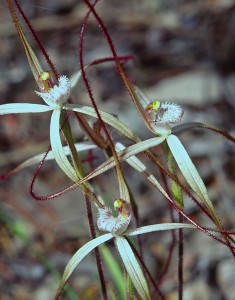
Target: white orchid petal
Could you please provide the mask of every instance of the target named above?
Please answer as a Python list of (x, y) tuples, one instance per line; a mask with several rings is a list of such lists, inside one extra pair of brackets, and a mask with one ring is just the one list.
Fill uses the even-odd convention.
[[(170, 199), (168, 195), (163, 188), (159, 182), (154, 175), (150, 173), (145, 165), (135, 156), (131, 156), (131, 157), (125, 160), (128, 164), (139, 172), (144, 174), (143, 175), (162, 193), (166, 198)], [(118, 141), (115, 145), (115, 146), (118, 151), (123, 150), (126, 148), (124, 145), (119, 142)]]
[[(130, 139), (134, 141), (139, 141), (138, 137), (122, 122), (110, 114), (99, 110), (101, 117), (105, 122), (106, 123), (122, 133), (123, 134)], [(81, 113), (87, 115), (97, 118), (97, 114), (94, 108), (92, 107), (84, 106), (73, 104), (65, 104), (63, 107), (63, 109), (70, 110)]]
[[(144, 141), (140, 142), (125, 148), (124, 150), (117, 152), (118, 158), (122, 161), (126, 160), (131, 157), (152, 147), (156, 146), (160, 144), (164, 141), (166, 137), (157, 137)], [(81, 182), (89, 180), (101, 174), (115, 166), (115, 161), (113, 157), (112, 157), (103, 163), (83, 179)]]
[(158, 224), (150, 225), (138, 228), (133, 230), (127, 231), (126, 230), (125, 235), (132, 236), (148, 233), (158, 231), (169, 230), (185, 228), (195, 229), (196, 227), (190, 224), (176, 223), (164, 223), (162, 224)]
[(52, 150), (55, 159), (57, 163), (64, 172), (69, 178), (75, 182), (79, 179), (78, 178), (74, 169), (70, 163), (64, 151), (61, 141), (60, 134), (59, 129), (60, 131), (60, 118), (61, 110), (56, 108), (53, 112), (51, 119), (50, 132), (50, 138)]
[(209, 198), (208, 195), (206, 187), (195, 166), (191, 160), (189, 156), (184, 147), (178, 138), (174, 135), (171, 135), (167, 137), (167, 142), (170, 149), (178, 165), (186, 180), (194, 192), (201, 198), (204, 203), (209, 209), (214, 211), (214, 207)]
[(82, 75), (81, 70), (79, 70), (79, 71), (73, 74), (70, 79), (71, 84), (71, 88), (74, 88), (77, 84), (80, 78), (81, 78), (81, 73)]
[(101, 244), (111, 239), (114, 236), (110, 233), (108, 233), (94, 239), (88, 242), (77, 251), (72, 257), (68, 263), (63, 274), (58, 290), (59, 291), (61, 290), (71, 275), (74, 270), (77, 266), (83, 259), (87, 254), (88, 254), (95, 248)]
[(121, 237), (117, 237), (116, 240), (116, 244), (121, 257), (123, 261), (125, 267), (138, 293), (141, 297), (142, 299), (146, 300), (151, 299), (147, 283), (142, 271), (136, 258), (135, 257), (133, 252), (129, 244), (125, 238)]
[(50, 111), (52, 110), (52, 108), (46, 105), (37, 104), (25, 103), (12, 103), (10, 104), (6, 104), (0, 105), (0, 115), (10, 114), (25, 113), (38, 113)]
[[(38, 163), (41, 162), (45, 155), (45, 153), (43, 153), (34, 156), (28, 159), (19, 165), (14, 169), (10, 172), (13, 173), (14, 173), (18, 172), (23, 169)], [(76, 143), (75, 146), (78, 152), (86, 151), (87, 150), (97, 148), (97, 146), (89, 142), (85, 142), (83, 143)], [(54, 155), (52, 151), (49, 151), (45, 159), (45, 161), (51, 160), (55, 159)], [(63, 147), (66, 156), (69, 155), (70, 155), (70, 150), (68, 146)]]

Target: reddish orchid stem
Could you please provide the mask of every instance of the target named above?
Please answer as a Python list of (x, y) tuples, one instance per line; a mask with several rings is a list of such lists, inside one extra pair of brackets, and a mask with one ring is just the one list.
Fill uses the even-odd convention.
[(18, 1), (19, 0), (14, 0), (16, 7), (17, 5), (18, 10), (23, 18), (25, 23), (29, 29), (38, 46), (44, 57), (56, 80), (58, 80), (59, 76), (57, 71), (42, 43), (39, 37), (34, 29), (32, 25), (25, 14), (20, 5)]
[[(102, 265), (100, 254), (98, 247), (97, 246), (94, 250), (96, 261), (97, 268), (101, 285), (103, 299), (106, 300), (108, 299), (107, 295), (107, 291), (106, 286), (104, 275)], [(92, 209), (90, 199), (85, 195), (84, 194), (86, 204), (87, 214), (88, 219), (89, 223), (90, 232), (92, 239), (95, 239), (96, 237), (96, 232), (93, 217)]]
[(235, 143), (235, 138), (229, 134), (224, 130), (218, 128), (214, 128), (209, 126), (203, 125), (197, 125), (199, 126), (195, 126), (197, 127), (210, 130), (215, 132), (221, 135), (230, 141), (234, 143)]
[[(183, 229), (179, 229), (178, 232), (178, 239), (179, 237), (178, 246), (178, 300), (182, 300), (183, 298), (183, 283), (184, 285), (183, 278), (183, 265), (184, 259), (183, 261), (184, 249), (184, 234)], [(179, 223), (183, 223), (184, 218), (183, 218), (181, 214), (178, 215), (179, 221)]]
[[(86, 76), (84, 65), (83, 54), (83, 50), (84, 38), (85, 30), (87, 23), (89, 17), (92, 10), (90, 8), (90, 10), (87, 14), (82, 24), (81, 30), (80, 33), (80, 37), (79, 58), (80, 64), (83, 80), (88, 94), (92, 104), (96, 112), (98, 118), (106, 136), (108, 141), (109, 141), (109, 145), (112, 151), (113, 156), (116, 163), (116, 169), (119, 174), (123, 179), (124, 177), (122, 169), (121, 164), (117, 155), (114, 144), (106, 125), (101, 116), (95, 101), (90, 85), (88, 78)], [(91, 5), (92, 9), (94, 9), (94, 6), (97, 4), (98, 0), (96, 0), (93, 5)]]
[(30, 184), (29, 190), (30, 194), (34, 200), (41, 201), (45, 201), (53, 199), (64, 194), (66, 189), (64, 190), (62, 190), (51, 195), (41, 196), (37, 195), (34, 191), (34, 186), (41, 170), (42, 168), (49, 151), (51, 150), (51, 147), (48, 147), (48, 148), (36, 171), (34, 174)]

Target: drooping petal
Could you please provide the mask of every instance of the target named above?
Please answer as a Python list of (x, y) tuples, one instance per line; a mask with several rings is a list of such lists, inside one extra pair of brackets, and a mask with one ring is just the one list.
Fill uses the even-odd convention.
[(176, 223), (164, 223), (162, 224), (158, 224), (150, 225), (138, 228), (133, 230), (127, 231), (124, 234), (124, 235), (133, 236), (148, 233), (158, 231), (169, 230), (185, 228), (195, 229), (196, 227), (190, 224)]
[(151, 300), (150, 295), (146, 279), (145, 278), (137, 260), (135, 257), (133, 252), (129, 244), (125, 238), (119, 236), (119, 237), (116, 238), (116, 242), (117, 248), (123, 261), (125, 267), (136, 289), (136, 290), (143, 300)]
[(200, 198), (208, 209), (212, 214), (218, 226), (221, 224), (216, 213), (213, 205), (209, 198), (206, 187), (194, 164), (193, 163), (190, 158), (184, 147), (178, 138), (174, 135), (171, 135), (167, 137), (167, 142), (172, 153), (178, 165), (186, 180), (192, 189)]
[(80, 248), (72, 257), (68, 263), (63, 274), (60, 284), (57, 291), (57, 294), (60, 294), (64, 286), (74, 270), (86, 255), (88, 254), (95, 248), (101, 244), (109, 240), (113, 237), (112, 234), (108, 233), (101, 236), (90, 241)]
[(56, 161), (59, 166), (69, 178), (75, 182), (79, 179), (78, 178), (74, 169), (70, 163), (66, 155), (63, 147), (61, 142), (60, 131), (60, 118), (61, 110), (58, 108), (53, 111), (51, 119), (50, 132), (50, 138), (52, 150), (54, 157)]
[(11, 103), (9, 104), (4, 104), (0, 105), (0, 115), (10, 114), (25, 113), (38, 113), (50, 111), (52, 110), (52, 108), (46, 105), (37, 104), (25, 103)]
[(202, 126), (205, 124), (198, 122), (189, 122), (181, 124), (175, 126), (175, 127), (172, 128), (172, 134), (174, 134), (179, 133), (188, 129), (194, 128), (197, 127)]

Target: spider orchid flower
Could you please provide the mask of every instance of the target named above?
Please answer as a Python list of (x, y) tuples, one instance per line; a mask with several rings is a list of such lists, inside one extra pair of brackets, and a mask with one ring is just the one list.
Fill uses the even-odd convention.
[(63, 274), (57, 293), (56, 299), (59, 299), (66, 283), (74, 270), (85, 257), (95, 248), (109, 240), (114, 239), (116, 246), (126, 270), (130, 277), (137, 292), (142, 299), (151, 299), (147, 282), (139, 264), (132, 250), (127, 238), (138, 235), (158, 231), (186, 228), (194, 229), (194, 225), (179, 223), (171, 223), (157, 224), (146, 226), (131, 230), (126, 230), (131, 220), (131, 215), (128, 203), (122, 199), (116, 199), (113, 206), (117, 209), (117, 216), (114, 216), (110, 208), (99, 209), (98, 212), (97, 226), (99, 230), (109, 232), (90, 241), (80, 248), (72, 257), (68, 263)]
[[(222, 225), (216, 212), (214, 206), (209, 198), (207, 190), (205, 185), (201, 177), (186, 150), (176, 135), (172, 134), (172, 130), (173, 131), (177, 132), (177, 126), (174, 128), (171, 126), (181, 122), (184, 112), (182, 108), (179, 105), (171, 103), (161, 103), (158, 101), (151, 102), (150, 100), (139, 88), (135, 87), (136, 98), (135, 100), (140, 103), (137, 107), (141, 106), (144, 108), (139, 111), (147, 126), (152, 132), (159, 136), (164, 136), (166, 141), (173, 156), (179, 168), (187, 182), (192, 189), (199, 197), (210, 213), (216, 225), (222, 230)], [(191, 124), (186, 124), (185, 128), (189, 128), (198, 124), (190, 123)]]

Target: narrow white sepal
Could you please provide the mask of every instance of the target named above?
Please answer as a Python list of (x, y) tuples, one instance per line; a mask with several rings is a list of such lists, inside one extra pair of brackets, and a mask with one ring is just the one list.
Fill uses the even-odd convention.
[(95, 248), (101, 244), (111, 239), (114, 236), (110, 233), (108, 233), (94, 239), (88, 242), (77, 251), (72, 257), (68, 263), (63, 274), (58, 290), (59, 292), (64, 285), (69, 278), (74, 270), (77, 266), (87, 254), (88, 254)]
[[(13, 173), (18, 172), (23, 169), (31, 166), (37, 163), (41, 162), (45, 155), (45, 153), (43, 153), (34, 156), (26, 160), (19, 165), (14, 169), (12, 171)], [(91, 142), (86, 142), (82, 143), (76, 143), (75, 145), (77, 152), (80, 152), (85, 151), (91, 149), (97, 148), (98, 147), (94, 144), (89, 143)], [(49, 151), (45, 159), (45, 161), (51, 160), (55, 159), (54, 155), (52, 151)], [(63, 148), (66, 156), (70, 155), (70, 150), (68, 146), (64, 146)]]
[[(125, 148), (124, 150), (117, 152), (118, 157), (120, 161), (124, 161), (131, 157), (148, 149), (152, 147), (156, 146), (160, 144), (164, 141), (166, 137), (156, 137), (154, 138), (140, 142)], [(113, 157), (112, 157), (103, 163), (82, 180), (82, 182), (88, 180), (89, 180), (105, 172), (115, 166), (115, 161)]]
[(168, 230), (178, 229), (185, 228), (195, 229), (196, 227), (190, 224), (176, 223), (164, 223), (162, 224), (158, 224), (150, 225), (138, 228), (133, 230), (129, 230), (124, 233), (124, 235), (131, 236), (133, 236), (147, 233), (159, 231)]
[(81, 77), (81, 70), (79, 70), (79, 71), (73, 74), (70, 79), (71, 88), (74, 88), (77, 84), (79, 80)]
[[(163, 188), (159, 182), (154, 175), (150, 173), (145, 165), (135, 156), (131, 156), (131, 157), (125, 160), (128, 164), (139, 172), (142, 173), (166, 198), (170, 199), (168, 195)], [(119, 142), (118, 141), (115, 145), (115, 146), (118, 151), (123, 150), (126, 148), (124, 145)]]
[(55, 109), (52, 114), (51, 118), (50, 133), (50, 138), (52, 150), (54, 157), (56, 161), (59, 166), (69, 178), (75, 182), (79, 179), (78, 178), (75, 171), (69, 161), (65, 153), (61, 142), (60, 131), (60, 118), (61, 110), (59, 109)]
[(50, 111), (52, 110), (52, 108), (46, 105), (37, 104), (25, 103), (12, 103), (10, 104), (6, 104), (0, 105), (0, 115), (10, 114), (25, 113), (38, 113)]
[(123, 261), (125, 267), (136, 289), (136, 290), (143, 300), (151, 300), (150, 295), (146, 279), (145, 278), (137, 260), (129, 244), (126, 239), (120, 236), (121, 237), (116, 237), (116, 242), (117, 248)]
[[(109, 125), (119, 131), (124, 135), (130, 139), (135, 141), (138, 140), (137, 136), (122, 122), (110, 114), (99, 110), (99, 112), (103, 120), (104, 121)], [(63, 109), (70, 110), (77, 112), (97, 118), (97, 114), (94, 108), (86, 106), (84, 106), (73, 104), (65, 104), (63, 107)]]
[(178, 138), (174, 135), (171, 135), (167, 137), (167, 142), (170, 149), (180, 169), (186, 180), (192, 189), (201, 199), (208, 208), (214, 212), (214, 208), (208, 196), (207, 190), (205, 185), (196, 168), (189, 156), (184, 147)]

